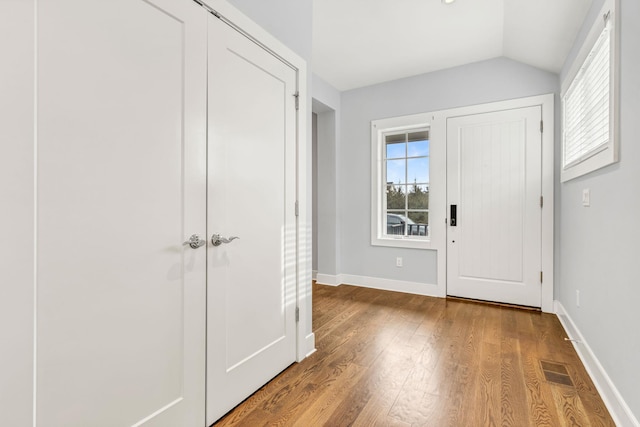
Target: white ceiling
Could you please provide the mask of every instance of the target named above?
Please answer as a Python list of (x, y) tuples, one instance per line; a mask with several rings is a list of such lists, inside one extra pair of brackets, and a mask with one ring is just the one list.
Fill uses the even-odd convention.
[(453, 4), (445, 5), (439, 0), (313, 0), (313, 69), (316, 74), (339, 90), (345, 90), (503, 56), (555, 73), (560, 70), (593, 0), (456, 0)]

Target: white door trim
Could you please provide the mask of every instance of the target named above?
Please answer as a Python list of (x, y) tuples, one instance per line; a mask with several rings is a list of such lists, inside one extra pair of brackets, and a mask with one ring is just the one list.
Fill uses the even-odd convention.
[[(554, 110), (554, 94), (542, 95), (457, 108), (439, 111), (435, 113), (434, 126), (438, 126), (437, 134), (446, 139), (446, 125), (447, 119), (462, 116), (535, 106), (540, 106), (542, 111), (542, 117), (544, 129), (542, 135), (542, 193), (544, 204), (542, 211), (542, 225), (541, 254), (543, 278), (541, 293), (541, 308), (543, 312), (553, 312), (554, 308), (553, 302), (554, 288), (554, 205), (554, 143), (555, 139)], [(443, 256), (438, 256), (438, 284), (446, 284), (446, 245), (443, 249)]]
[(283, 59), (297, 70), (297, 79), (299, 98), (299, 108), (297, 112), (296, 146), (297, 176), (297, 184), (296, 189), (298, 204), (298, 214), (296, 227), (297, 241), (297, 254), (296, 258), (297, 272), (297, 306), (299, 310), (299, 319), (296, 336), (297, 362), (301, 361), (315, 351), (315, 339), (312, 329), (312, 276), (311, 253), (312, 249), (311, 204), (311, 140), (307, 130), (310, 101), (308, 90), (308, 83), (309, 79), (306, 61), (276, 38), (232, 5), (226, 0), (197, 0), (213, 10), (245, 34), (256, 40), (273, 54)]

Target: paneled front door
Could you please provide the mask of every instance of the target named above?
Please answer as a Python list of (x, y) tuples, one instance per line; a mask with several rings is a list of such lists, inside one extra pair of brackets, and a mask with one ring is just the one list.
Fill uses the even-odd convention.
[(536, 106), (451, 118), (447, 122), (447, 202), (448, 206), (447, 247), (447, 295), (537, 307), (541, 306), (541, 153), (541, 107)]

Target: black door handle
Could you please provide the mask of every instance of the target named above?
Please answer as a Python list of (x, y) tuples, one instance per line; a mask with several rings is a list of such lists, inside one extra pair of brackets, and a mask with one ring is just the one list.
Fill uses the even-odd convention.
[(450, 226), (457, 226), (457, 205), (450, 205)]

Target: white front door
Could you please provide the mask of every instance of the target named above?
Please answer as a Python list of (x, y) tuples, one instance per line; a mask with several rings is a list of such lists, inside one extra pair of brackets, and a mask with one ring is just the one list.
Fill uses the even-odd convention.
[(37, 85), (36, 314), (36, 417), (38, 426), (64, 427), (107, 426), (131, 426), (202, 427), (205, 422), (205, 353), (206, 247), (194, 249), (182, 244), (192, 233), (206, 238), (206, 13), (192, 0), (50, 0), (38, 2)]
[(215, 421), (295, 361), (296, 251), (295, 184), (296, 117), (295, 100), (297, 72), (276, 57), (212, 15), (209, 21), (208, 221), (208, 239), (215, 233), (226, 240), (208, 249), (207, 424)]
[(541, 136), (541, 108), (536, 106), (488, 113), (449, 118), (447, 122), (447, 203), (448, 207), (447, 258), (447, 295), (536, 307), (541, 306)]

